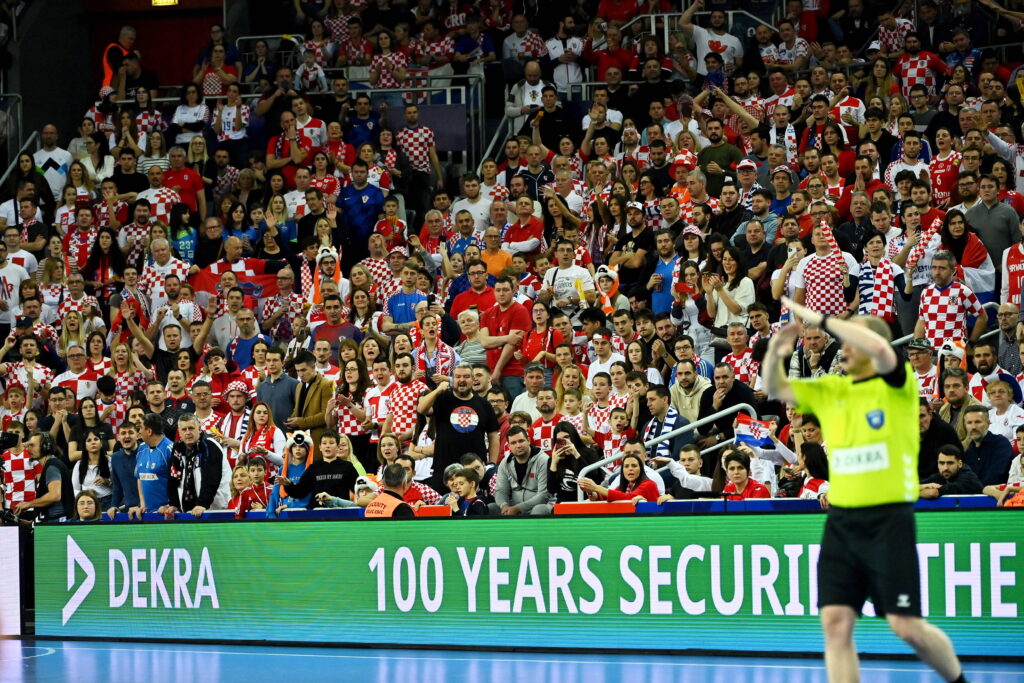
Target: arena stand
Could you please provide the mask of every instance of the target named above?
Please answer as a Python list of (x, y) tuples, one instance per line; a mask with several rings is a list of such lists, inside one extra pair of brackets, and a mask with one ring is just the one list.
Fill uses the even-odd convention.
[[(751, 495), (816, 501), (827, 492), (827, 427), (763, 394), (759, 367), (768, 338), (790, 319), (782, 295), (834, 316), (875, 315), (887, 321), (922, 385), (921, 496), (929, 502), (964, 493), (996, 505), (1019, 497), (1022, 357), (1019, 349), (1024, 171), (1016, 12), (991, 2), (962, 11), (923, 2), (911, 16), (884, 14), (855, 0), (848, 7), (694, 4), (681, 13), (657, 1), (636, 9), (608, 0), (578, 5), (564, 18), (553, 7), (523, 15), (512, 2), (445, 6), (331, 2), (255, 11), (288, 34), (246, 35), (216, 24), (182, 87), (161, 81), (133, 51), (138, 32), (127, 25), (103, 53), (102, 79), (73, 136), (48, 124), (27, 140), (5, 176), (2, 361), (5, 508), (48, 522), (86, 514), (56, 499), (38, 506), (41, 447), (57, 462), (65, 488), (98, 520), (358, 516), (381, 487), (384, 467), (406, 454), (415, 484), (404, 496), (419, 514), (556, 514), (589, 497), (588, 511), (632, 509), (709, 495), (738, 510)], [(824, 331), (808, 327), (789, 366), (793, 378), (842, 372), (842, 349)], [(326, 459), (344, 473), (345, 487), (290, 497), (276, 478)], [(527, 497), (517, 494), (508, 434), (516, 426), (526, 431), (517, 463), (550, 480)], [(740, 448), (752, 459), (746, 478), (727, 484), (722, 455)], [(637, 481), (619, 481), (618, 464), (632, 447), (646, 465)], [(177, 418), (191, 413), (199, 419), (199, 442), (182, 441)], [(451, 491), (455, 471), (479, 481), (475, 497)], [(453, 410), (450, 420), (434, 419), (436, 401)], [(939, 467), (940, 452), (955, 457), (954, 473)], [(145, 426), (148, 413), (164, 420), (160, 431)]]

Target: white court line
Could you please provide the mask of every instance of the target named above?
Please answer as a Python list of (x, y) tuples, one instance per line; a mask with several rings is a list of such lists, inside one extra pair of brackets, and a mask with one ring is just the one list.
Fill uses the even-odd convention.
[(40, 657), (56, 654), (56, 648), (36, 646), (23, 646), (22, 649), (32, 649), (47, 650), (38, 654), (9, 658), (0, 658), (0, 661), (20, 661)]
[[(488, 657), (484, 659), (467, 657), (433, 657), (385, 656), (387, 650), (381, 649), (381, 656), (342, 654), (293, 653), (277, 651), (276, 646), (244, 646), (248, 647), (264, 647), (267, 651), (259, 654), (286, 657), (372, 660), (411, 661), (474, 662), (556, 664), (580, 664), (610, 666), (620, 665), (637, 666), (697, 667), (706, 668), (711, 667), (745, 669), (812, 670), (825, 670), (825, 665), (736, 664), (730, 663), (670, 662), (575, 660), (562, 659), (500, 658)], [(243, 651), (182, 650), (178, 649), (164, 650), (157, 648), (101, 648), (76, 646), (62, 649), (70, 651), (79, 650), (109, 652), (133, 652), (168, 651), (180, 654), (244, 655)], [(867, 667), (862, 665), (861, 669), (867, 671), (900, 673), (913, 672), (912, 668)], [(1021, 676), (1021, 671), (999, 671), (985, 670), (985, 675), (1000, 675)], [(662, 657), (673, 655), (652, 655)], [(906, 662), (911, 666), (915, 662)]]

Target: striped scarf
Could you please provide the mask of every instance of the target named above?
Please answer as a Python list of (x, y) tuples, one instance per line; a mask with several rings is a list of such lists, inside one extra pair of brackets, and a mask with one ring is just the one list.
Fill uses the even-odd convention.
[[(218, 428), (223, 435), (228, 438), (241, 440), (248, 430), (248, 424), (250, 416), (250, 410), (247, 406), (237, 422), (235, 430), (231, 430), (231, 426), (233, 418), (233, 413), (229, 411), (220, 421)], [(227, 458), (232, 468), (234, 468), (239, 454), (232, 449), (225, 447)]]
[(783, 144), (787, 152), (787, 161), (791, 163), (798, 158), (798, 144), (795, 129), (792, 124), (788, 124), (784, 136), (784, 143), (780, 142), (778, 138), (778, 132), (776, 127), (772, 126), (769, 131), (771, 144)]
[(450, 377), (454, 369), (455, 359), (455, 353), (452, 348), (438, 338), (436, 344), (434, 353), (432, 357), (433, 373), (429, 373), (427, 359), (428, 352), (425, 342), (419, 347), (417, 355), (417, 369), (424, 371), (428, 378), (433, 374), (440, 374)]

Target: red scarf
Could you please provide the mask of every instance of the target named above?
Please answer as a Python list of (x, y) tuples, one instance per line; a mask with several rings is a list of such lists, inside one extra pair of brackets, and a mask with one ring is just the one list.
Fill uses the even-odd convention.
[[(450, 377), (454, 368), (455, 357), (455, 353), (452, 348), (438, 338), (436, 342), (435, 351), (432, 358), (434, 370), (434, 374), (441, 374)], [(428, 367), (426, 358), (428, 354), (425, 342), (418, 347), (417, 360), (417, 369), (427, 372)]]

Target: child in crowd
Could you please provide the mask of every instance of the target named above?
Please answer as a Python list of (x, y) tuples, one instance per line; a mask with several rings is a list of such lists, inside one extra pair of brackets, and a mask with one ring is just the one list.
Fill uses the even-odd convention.
[(455, 472), (452, 481), (452, 489), (459, 495), (454, 499), (449, 498), (449, 504), (453, 512), (453, 516), (485, 516), (489, 513), (487, 505), (477, 497), (477, 490), (480, 480), (480, 476), (478, 472), (472, 469), (459, 467), (461, 468)]
[(570, 422), (582, 435), (586, 430), (586, 415), (582, 409), (582, 392), (578, 389), (569, 389), (564, 392), (558, 411), (562, 416), (563, 421)]
[[(630, 424), (625, 408), (617, 407), (610, 412), (608, 422), (600, 429), (594, 433), (594, 440), (602, 450), (605, 458), (619, 456), (628, 440), (637, 434)], [(603, 468), (610, 474), (616, 473), (621, 462), (617, 460)]]
[[(310, 435), (305, 432), (294, 432), (286, 442), (285, 451), (285, 461), (280, 475), (284, 477), (300, 478), (308, 466), (313, 460), (313, 452)], [(294, 498), (283, 494), (279, 485), (273, 485), (271, 494), (267, 509), (267, 518), (275, 518), (283, 510), (289, 508), (306, 508), (309, 502), (309, 497)]]
[(263, 456), (255, 455), (248, 458), (247, 470), (251, 483), (241, 494), (239, 503), (236, 509), (236, 518), (242, 519), (248, 511), (253, 510), (258, 511), (267, 509), (271, 493), (271, 487), (266, 483), (267, 461)]
[(384, 217), (375, 224), (375, 231), (383, 236), (386, 242), (386, 248), (389, 252), (396, 247), (404, 247), (407, 242), (407, 223), (398, 217), (399, 203), (397, 197), (391, 196), (383, 201)]
[(307, 49), (303, 53), (303, 63), (296, 70), (294, 76), (294, 88), (302, 93), (317, 92), (328, 92), (328, 86), (324, 69), (316, 61), (316, 54), (314, 50)]

